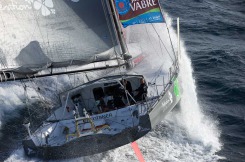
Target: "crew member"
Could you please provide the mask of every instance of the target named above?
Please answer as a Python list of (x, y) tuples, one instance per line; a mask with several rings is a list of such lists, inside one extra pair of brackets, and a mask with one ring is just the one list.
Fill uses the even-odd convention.
[(134, 90), (138, 92), (136, 96), (135, 95), (135, 99), (136, 101), (140, 101), (145, 100), (145, 98), (147, 95), (147, 88), (148, 88), (145, 82), (144, 78), (141, 78), (140, 80), (140, 84), (139, 88), (135, 89), (137, 90)]
[(105, 102), (103, 97), (100, 97), (99, 101), (99, 105), (97, 106), (100, 106), (102, 112), (108, 112), (109, 110)]
[(124, 107), (125, 107), (125, 105), (123, 101), (122, 102), (122, 97), (124, 94), (124, 90), (123, 92), (122, 86), (121, 88), (119, 84), (118, 87), (115, 88), (114, 91), (113, 95), (114, 103), (115, 108), (118, 109)]
[(124, 97), (126, 100), (129, 99), (129, 103), (132, 104), (134, 103), (132, 99), (134, 96), (132, 88), (131, 83), (125, 79), (123, 79), (123, 85), (127, 91), (130, 95), (130, 97), (129, 95), (127, 99), (125, 92), (124, 95)]
[(123, 80), (123, 84), (125, 88), (129, 93), (129, 94), (133, 96), (133, 94), (132, 91), (133, 93), (132, 87), (130, 82), (124, 79)]

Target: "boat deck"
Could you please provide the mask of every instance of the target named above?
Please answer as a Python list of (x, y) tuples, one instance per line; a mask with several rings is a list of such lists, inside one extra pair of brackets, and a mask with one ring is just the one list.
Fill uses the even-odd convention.
[[(57, 121), (57, 122), (43, 124), (40, 128), (33, 133), (32, 139), (37, 146), (49, 145), (54, 146), (59, 146), (76, 139), (82, 137), (97, 134), (114, 135), (119, 133), (128, 128), (131, 128), (139, 125), (139, 117), (148, 114), (148, 109), (147, 104), (153, 104), (154, 100), (150, 100), (152, 101), (148, 103), (144, 103), (128, 106), (124, 108), (112, 111), (105, 113), (94, 115), (93, 114), (90, 118), (83, 117), (74, 119)], [(93, 123), (91, 124), (89, 118)]]

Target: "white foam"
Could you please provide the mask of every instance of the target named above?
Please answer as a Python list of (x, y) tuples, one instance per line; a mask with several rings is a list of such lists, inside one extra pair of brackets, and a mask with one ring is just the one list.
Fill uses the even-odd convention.
[(19, 162), (30, 161), (28, 162), (41, 161), (37, 159), (32, 159), (26, 158), (24, 154), (24, 150), (23, 149), (19, 149), (15, 151), (14, 151), (11, 156), (7, 159), (6, 158), (5, 162)]
[(180, 125), (185, 128), (189, 136), (194, 140), (201, 141), (205, 146), (209, 146), (215, 148), (213, 149), (217, 151), (221, 149), (221, 144), (219, 140), (220, 134), (220, 132), (217, 127), (217, 121), (213, 120), (212, 117), (210, 117), (204, 114), (201, 109), (198, 102), (195, 83), (192, 76), (192, 72), (191, 63), (188, 57), (184, 54), (182, 59), (181, 66), (181, 71), (180, 73), (182, 81), (185, 84), (182, 84), (183, 92), (182, 98), (181, 101), (181, 110), (179, 114), (177, 114), (176, 118), (179, 124)]
[(23, 95), (23, 91), (19, 85), (3, 83), (1, 83), (0, 92), (0, 106), (1, 104), (0, 113), (0, 129), (1, 129), (2, 122), (4, 117), (5, 119), (7, 115), (11, 113), (12, 116), (15, 116), (14, 111), (14, 110), (23, 106), (22, 98), (19, 96)]
[[(179, 126), (183, 127), (186, 131), (191, 139), (202, 142), (204, 146), (208, 147), (208, 146), (212, 147), (215, 153), (221, 149), (222, 145), (219, 139), (220, 137), (220, 131), (218, 128), (218, 122), (212, 117), (205, 114), (201, 108), (200, 104), (198, 103), (198, 99), (196, 89), (195, 81), (193, 77), (193, 71), (191, 61), (188, 56), (186, 52), (185, 47), (181, 40), (181, 50), (180, 71), (181, 85), (183, 92), (181, 99), (181, 107), (180, 112), (176, 114), (175, 118)], [(174, 34), (173, 28), (170, 28), (170, 32), (173, 37), (175, 43), (177, 39), (176, 34)]]

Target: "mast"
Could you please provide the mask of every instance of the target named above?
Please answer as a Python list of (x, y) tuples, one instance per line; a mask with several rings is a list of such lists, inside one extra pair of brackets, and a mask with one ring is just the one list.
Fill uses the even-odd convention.
[(121, 25), (119, 20), (118, 17), (115, 7), (114, 2), (114, 0), (109, 0), (109, 4), (111, 9), (114, 21), (115, 27), (116, 27), (117, 35), (119, 39), (120, 44), (122, 51), (122, 53), (123, 55), (128, 54), (128, 50), (126, 45), (125, 40), (123, 37), (123, 34)]

